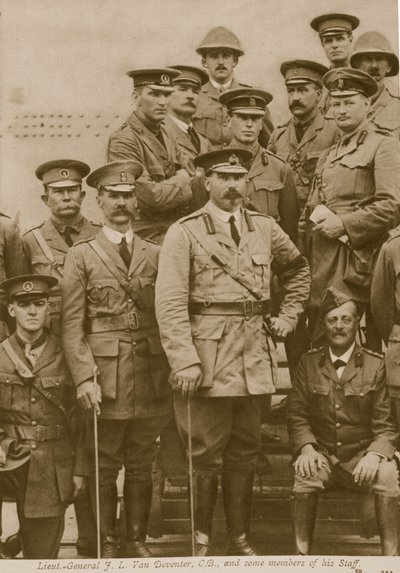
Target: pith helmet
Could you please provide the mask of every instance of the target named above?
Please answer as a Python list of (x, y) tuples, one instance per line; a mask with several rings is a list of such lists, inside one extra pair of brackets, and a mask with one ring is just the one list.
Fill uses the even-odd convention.
[(355, 43), (353, 53), (350, 59), (351, 66), (357, 68), (361, 57), (366, 54), (381, 54), (386, 56), (391, 67), (391, 71), (385, 75), (390, 76), (396, 76), (399, 72), (399, 61), (390, 44), (386, 37), (381, 33), (373, 31), (369, 31), (360, 36)]
[(235, 52), (238, 57), (244, 55), (244, 51), (238, 38), (232, 31), (222, 26), (218, 26), (210, 30), (195, 51), (204, 57), (206, 51), (210, 49), (222, 48), (229, 49)]

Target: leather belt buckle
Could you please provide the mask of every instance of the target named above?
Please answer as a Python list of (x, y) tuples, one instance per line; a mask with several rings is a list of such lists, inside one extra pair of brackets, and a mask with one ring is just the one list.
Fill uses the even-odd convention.
[(133, 311), (128, 313), (128, 325), (130, 330), (137, 330), (139, 327), (139, 322), (138, 317), (136, 312)]
[(245, 300), (243, 303), (243, 312), (245, 316), (250, 316), (254, 314), (253, 305), (253, 301), (251, 300)]
[(45, 428), (42, 426), (36, 426), (34, 430), (34, 437), (35, 441), (39, 441), (40, 442), (44, 441), (45, 435)]

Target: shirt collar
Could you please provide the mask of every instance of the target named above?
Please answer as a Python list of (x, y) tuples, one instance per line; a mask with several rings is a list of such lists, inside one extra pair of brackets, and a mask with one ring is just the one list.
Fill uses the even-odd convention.
[(354, 350), (355, 346), (355, 342), (353, 342), (352, 346), (343, 354), (340, 356), (335, 355), (329, 347), (329, 352), (332, 363), (334, 363), (335, 360), (339, 359), (346, 363), (347, 364)]
[(169, 114), (170, 119), (185, 133), (187, 134), (188, 132), (188, 128), (193, 126), (191, 125), (193, 124), (188, 124), (176, 117)]
[(219, 91), (220, 91), (222, 87), (224, 91), (226, 91), (230, 89), (233, 81), (233, 78), (230, 79), (227, 83), (223, 84), (221, 84), (217, 82), (210, 77), (209, 76), (209, 80), (212, 86)]
[(109, 241), (115, 244), (120, 244), (123, 237), (125, 237), (127, 243), (130, 243), (133, 239), (134, 236), (132, 227), (131, 229), (130, 227), (126, 233), (122, 233), (111, 228), (105, 225), (102, 228), (104, 234)]
[(209, 201), (207, 206), (209, 210), (214, 216), (224, 223), (228, 223), (231, 216), (234, 215), (236, 224), (240, 223), (241, 219), (241, 211), (239, 206), (236, 211), (232, 212), (228, 212), (223, 210), (216, 206), (213, 202)]
[(72, 221), (67, 223), (64, 221), (54, 216), (51, 217), (52, 222), (55, 227), (59, 233), (64, 234), (66, 227), (73, 229), (77, 234), (81, 231), (83, 224), (83, 214), (79, 213)]

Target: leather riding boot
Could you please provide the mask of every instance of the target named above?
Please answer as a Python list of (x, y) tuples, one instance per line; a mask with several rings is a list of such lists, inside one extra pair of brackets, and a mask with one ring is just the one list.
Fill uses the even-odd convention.
[(400, 555), (399, 539), (400, 529), (400, 522), (399, 501), (398, 497), (392, 496), (393, 497), (377, 494), (375, 500), (376, 513), (381, 542), (382, 555), (387, 556), (396, 556)]
[(152, 481), (137, 481), (127, 483), (125, 481), (124, 490), (124, 497), (126, 517), (127, 536), (126, 557), (136, 557), (140, 558), (149, 557), (153, 557), (146, 544), (147, 529), (152, 498)]
[(318, 500), (318, 494), (313, 492), (311, 493), (302, 493), (294, 492), (291, 497), (291, 510), (292, 524), (295, 540), (297, 554), (304, 555), (309, 555), (310, 553), (312, 543), (315, 524)]
[(2, 545), (2, 549), (7, 558), (15, 558), (22, 550), (22, 541), (20, 531), (8, 537)]
[(245, 556), (260, 555), (257, 549), (249, 543), (248, 538), (250, 531), (251, 507), (254, 473), (244, 472), (245, 473), (233, 472), (223, 472), (222, 477), (222, 482), (223, 502), (226, 519), (228, 536), (229, 540), (228, 544), (227, 555), (241, 555)]
[[(117, 496), (117, 489), (116, 484), (105, 486), (100, 486), (100, 529), (101, 545), (102, 543), (101, 554), (101, 558), (111, 558), (118, 557), (118, 547), (116, 535), (116, 516), (118, 499)], [(91, 497), (94, 515), (96, 514), (95, 499), (96, 498), (95, 493), (94, 484), (91, 483)]]
[(213, 516), (217, 497), (218, 487), (218, 478), (215, 474), (198, 472), (195, 477), (196, 485), (195, 514), (195, 537), (196, 541), (195, 556), (205, 556), (210, 555), (211, 533)]

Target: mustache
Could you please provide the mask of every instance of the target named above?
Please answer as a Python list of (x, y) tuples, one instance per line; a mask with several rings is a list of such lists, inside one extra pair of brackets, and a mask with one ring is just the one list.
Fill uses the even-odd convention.
[(290, 110), (297, 108), (303, 109), (305, 107), (302, 103), (298, 102), (296, 102), (289, 105), (289, 107)]
[(217, 72), (218, 70), (225, 71), (226, 71), (227, 68), (222, 64), (218, 64), (216, 68)]
[(224, 194), (224, 198), (231, 199), (240, 198), (241, 196), (241, 195), (238, 191), (238, 190), (231, 188), (232, 189), (228, 189)]

